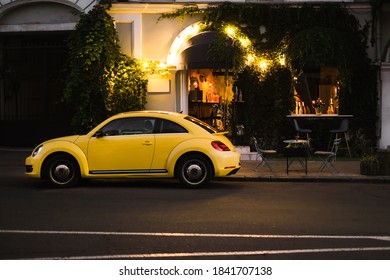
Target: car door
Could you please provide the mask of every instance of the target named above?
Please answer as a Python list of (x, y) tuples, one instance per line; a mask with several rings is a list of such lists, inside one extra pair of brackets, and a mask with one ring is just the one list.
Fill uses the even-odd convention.
[(103, 127), (95, 136), (90, 139), (88, 147), (88, 161), (90, 173), (94, 174), (113, 174), (142, 173), (149, 172), (153, 158), (155, 146), (155, 139), (153, 131), (155, 119), (151, 118), (133, 117), (114, 120)]
[(185, 128), (178, 124), (172, 121), (163, 119), (157, 119), (155, 127), (155, 153), (151, 169), (151, 172), (157, 172), (160, 170), (166, 170), (167, 166), (167, 160), (173, 149), (181, 143), (189, 139), (189, 133)]

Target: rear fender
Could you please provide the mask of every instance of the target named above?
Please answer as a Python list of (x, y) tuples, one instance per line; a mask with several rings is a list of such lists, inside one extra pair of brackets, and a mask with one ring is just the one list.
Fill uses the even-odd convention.
[[(210, 151), (213, 149), (210, 143), (211, 141), (210, 139), (192, 139), (183, 142), (176, 146), (172, 151), (169, 156), (167, 160), (167, 164), (168, 170), (170, 175), (174, 175), (175, 168), (178, 161), (182, 156), (187, 155), (192, 153), (201, 154), (207, 158), (208, 158), (214, 170), (215, 167), (214, 164), (214, 160), (213, 156)], [(198, 148), (194, 151), (194, 140), (196, 141), (196, 146)]]

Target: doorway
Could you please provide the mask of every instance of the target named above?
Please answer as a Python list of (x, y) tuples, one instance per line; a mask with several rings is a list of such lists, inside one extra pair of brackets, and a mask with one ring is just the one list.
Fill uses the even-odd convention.
[(38, 33), (33, 32), (29, 33), (3, 34), (0, 41), (0, 130), (8, 132), (1, 136), (0, 145), (33, 146), (44, 140), (69, 133), (69, 116), (61, 104), (63, 85), (64, 68), (67, 57), (66, 40), (70, 32), (53, 32)]

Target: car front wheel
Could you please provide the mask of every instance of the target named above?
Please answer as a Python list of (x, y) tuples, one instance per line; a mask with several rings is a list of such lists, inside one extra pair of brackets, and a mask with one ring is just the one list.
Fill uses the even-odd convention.
[(78, 182), (80, 178), (80, 174), (77, 163), (74, 159), (69, 156), (63, 155), (58, 155), (51, 158), (47, 163), (44, 170), (45, 177), (53, 186), (60, 187), (71, 187), (75, 186)]
[(179, 161), (178, 167), (177, 174), (180, 181), (183, 184), (187, 187), (195, 188), (200, 187), (209, 182), (212, 176), (212, 168), (210, 162), (204, 157), (200, 155), (191, 155), (186, 157)]

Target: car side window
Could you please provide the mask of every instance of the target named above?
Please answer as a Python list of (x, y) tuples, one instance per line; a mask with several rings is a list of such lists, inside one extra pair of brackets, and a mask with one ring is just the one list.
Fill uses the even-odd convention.
[(188, 133), (188, 131), (180, 125), (174, 122), (167, 120), (163, 120), (165, 119), (161, 120), (161, 128), (159, 132), (160, 133)]
[(154, 133), (155, 118), (136, 117), (129, 118), (117, 119), (112, 121), (104, 126), (100, 131), (106, 136), (126, 135), (145, 134), (149, 134)]

